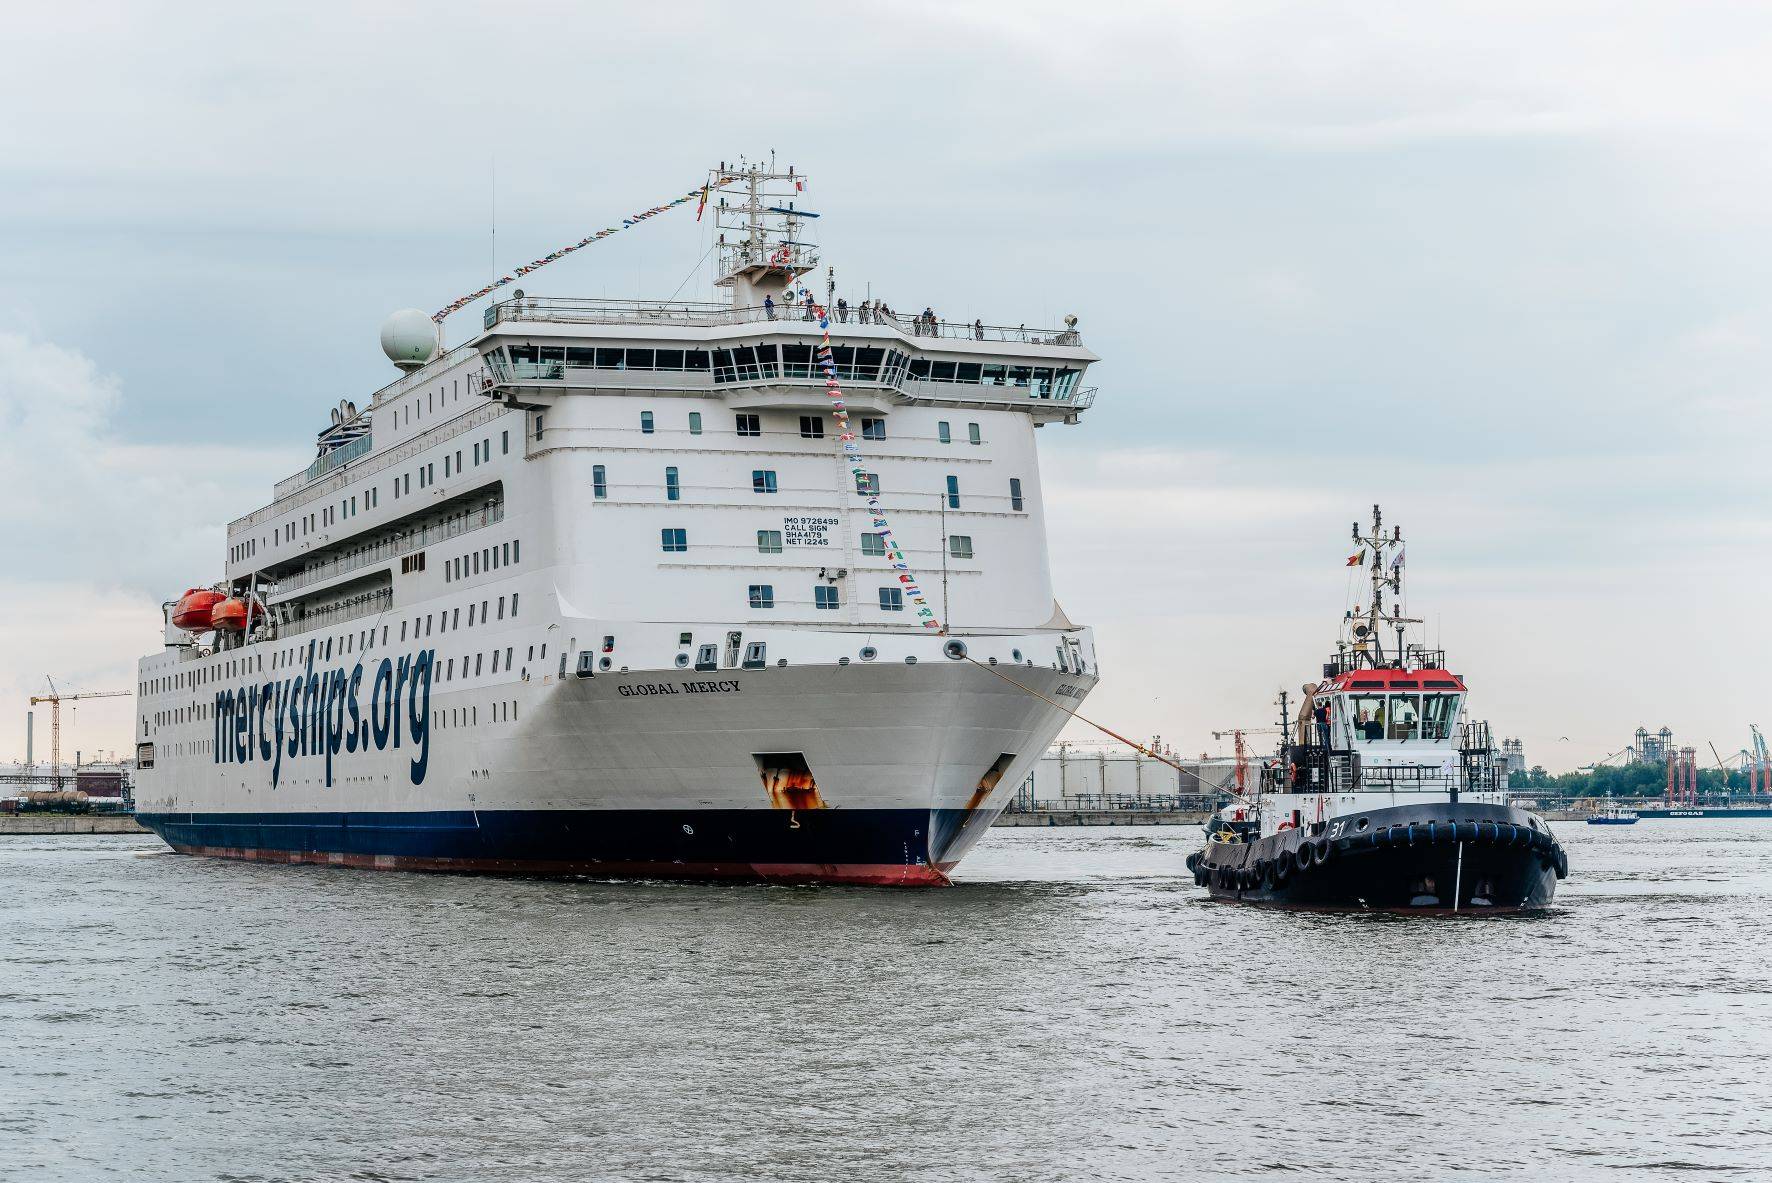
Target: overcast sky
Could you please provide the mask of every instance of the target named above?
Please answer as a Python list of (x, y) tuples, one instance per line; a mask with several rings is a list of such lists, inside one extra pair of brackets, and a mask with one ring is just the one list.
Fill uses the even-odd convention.
[[(224, 522), (268, 500), (271, 483), (304, 465), (329, 407), (389, 380), (375, 332), (395, 307), (434, 308), (511, 267), (696, 184), (714, 161), (775, 151), (813, 177), (807, 197), (841, 288), (957, 319), (1036, 324), (1079, 315), (1101, 395), (1080, 426), (1042, 431), (1055, 582), (1067, 613), (1097, 629), (1105, 680), (1084, 713), (1200, 751), (1214, 729), (1268, 722), (1275, 689), (1305, 681), (1329, 649), (1347, 597), (1347, 525), (1380, 500), (1410, 538), (1411, 608), (1428, 618), (1475, 689), (1474, 708), (1557, 771), (1617, 750), (1640, 723), (1731, 754), (1772, 717), (1769, 658), (1772, 275), (1772, 9), (1753, 4), (935, 4), (852, 5), (317, 4), (37, 5), (9, 11), (0, 91), (0, 532), (0, 760), (22, 757), (24, 700), (49, 674), (92, 689), (133, 687), (135, 658), (158, 644), (159, 601), (220, 576)], [(705, 229), (681, 210), (563, 261), (523, 285), (536, 295), (697, 296)], [(67, 747), (127, 749), (128, 704), (83, 707)], [(456, 341), (477, 321), (478, 305), (450, 324)]]

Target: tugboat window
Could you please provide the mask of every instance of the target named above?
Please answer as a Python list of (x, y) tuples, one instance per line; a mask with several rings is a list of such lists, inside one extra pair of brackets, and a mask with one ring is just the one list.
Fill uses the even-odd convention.
[(1415, 694), (1397, 694), (1391, 696), (1388, 734), (1391, 740), (1412, 740), (1419, 738), (1420, 708), (1420, 696)]
[(1355, 695), (1352, 700), (1354, 738), (1370, 741), (1382, 739), (1385, 733), (1386, 701), (1384, 695)]
[(1426, 740), (1442, 740), (1450, 738), (1457, 716), (1460, 696), (1453, 694), (1429, 694), (1423, 696), (1421, 737)]

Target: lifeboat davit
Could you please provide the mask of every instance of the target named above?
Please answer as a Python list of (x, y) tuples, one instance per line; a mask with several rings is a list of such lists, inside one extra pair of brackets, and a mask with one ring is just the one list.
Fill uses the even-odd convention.
[[(247, 601), (238, 597), (228, 597), (215, 604), (210, 613), (210, 627), (217, 630), (235, 632), (243, 631), (247, 625), (248, 608)], [(254, 602), (251, 613), (254, 620), (262, 622), (265, 617), (264, 605)]]
[(188, 590), (175, 604), (171, 619), (174, 627), (191, 632), (204, 632), (216, 627), (212, 622), (213, 609), (227, 598), (212, 589), (197, 588)]

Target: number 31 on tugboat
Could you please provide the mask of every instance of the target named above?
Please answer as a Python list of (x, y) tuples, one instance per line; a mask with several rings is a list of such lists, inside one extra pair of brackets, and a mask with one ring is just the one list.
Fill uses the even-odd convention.
[(1493, 912), (1545, 908), (1568, 871), (1567, 854), (1543, 818), (1509, 803), (1506, 764), (1496, 759), (1488, 724), (1465, 718), (1466, 683), (1446, 667), (1444, 652), (1408, 640), (1409, 627), (1422, 622), (1401, 615), (1404, 542), (1398, 527), (1386, 534), (1376, 505), (1369, 534), (1354, 524), (1356, 551), (1347, 564), (1370, 566), (1370, 600), (1345, 614), (1340, 641), (1321, 682), (1307, 684), (1296, 716), (1289, 716), (1285, 694), (1280, 697), (1283, 739), (1275, 758), (1262, 768), (1252, 796), (1239, 796), (1207, 821), (1205, 846), (1186, 860), (1197, 884), (1218, 900), (1297, 907), (1460, 912)]

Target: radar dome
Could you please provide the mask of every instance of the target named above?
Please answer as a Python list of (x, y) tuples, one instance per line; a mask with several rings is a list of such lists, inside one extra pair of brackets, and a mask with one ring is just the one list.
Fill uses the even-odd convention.
[(404, 309), (393, 313), (384, 321), (380, 333), (381, 346), (388, 357), (398, 368), (409, 371), (420, 367), (434, 356), (436, 348), (437, 328), (428, 315), (416, 309)]

